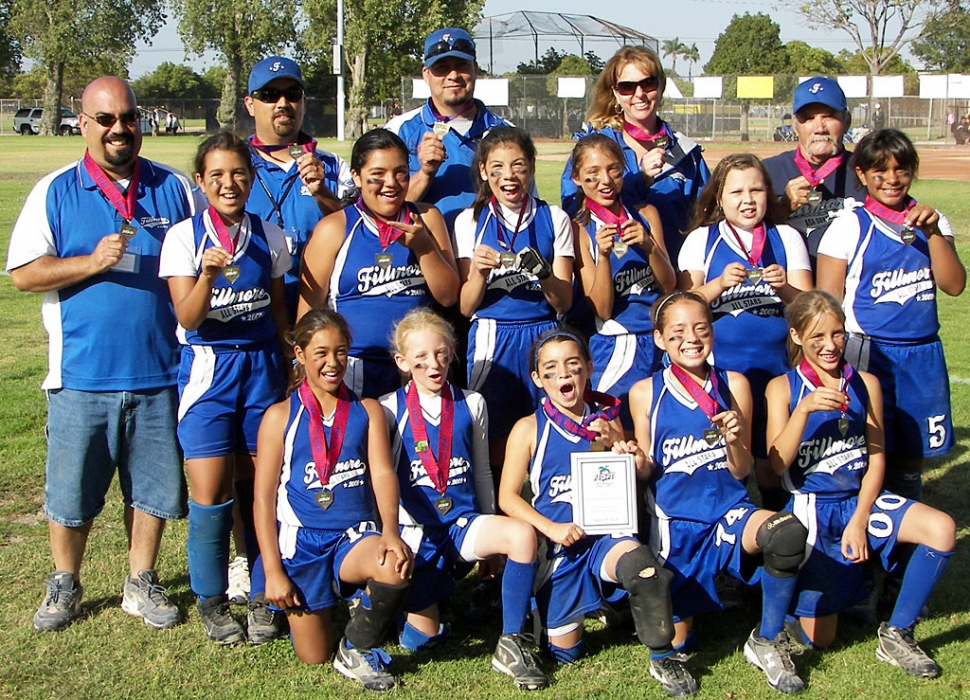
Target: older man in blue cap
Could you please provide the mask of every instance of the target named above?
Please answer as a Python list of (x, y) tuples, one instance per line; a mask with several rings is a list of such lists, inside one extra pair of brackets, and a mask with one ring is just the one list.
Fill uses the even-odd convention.
[(795, 89), (792, 124), (798, 139), (797, 149), (763, 160), (771, 179), (773, 189), (790, 211), (788, 223), (804, 234), (814, 266), (819, 240), (833, 217), (852, 203), (845, 200), (864, 201), (865, 191), (849, 168), (850, 153), (845, 152), (843, 138), (852, 123), (845, 96), (837, 81), (831, 78), (815, 77), (803, 82)]

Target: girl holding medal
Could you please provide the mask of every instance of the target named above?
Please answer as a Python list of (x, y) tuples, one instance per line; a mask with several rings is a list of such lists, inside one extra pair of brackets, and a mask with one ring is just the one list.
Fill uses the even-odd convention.
[(525, 522), (495, 514), (494, 491), (488, 459), (488, 412), (481, 394), (455, 387), (446, 381), (455, 346), (454, 330), (446, 321), (428, 309), (414, 309), (398, 323), (394, 331), (395, 361), (402, 373), (411, 377), (407, 386), (381, 398), (392, 433), (392, 452), (400, 487), (402, 536), (415, 553), (415, 569), (406, 608), (407, 616), (399, 642), (412, 651), (439, 642), (445, 635), (445, 627), (439, 623), (438, 601), (454, 592), (454, 567), (459, 561), (476, 562), (499, 554), (509, 557), (501, 582), (503, 630), (492, 661), (492, 668), (512, 677), (519, 689), (536, 690), (549, 684), (530, 645), (521, 637), (529, 614), (536, 567), (536, 532)]
[(901, 131), (886, 129), (868, 135), (856, 146), (850, 165), (868, 193), (864, 206), (835, 219), (819, 244), (817, 285), (842, 301), (849, 336), (845, 353), (850, 364), (879, 378), (883, 393), (887, 461), (886, 488), (909, 499), (922, 500), (922, 459), (946, 454), (954, 443), (947, 372), (939, 330), (936, 296), (937, 287), (953, 297), (964, 292), (967, 274), (955, 250), (952, 228), (947, 218), (928, 205), (917, 203), (908, 193), (920, 163), (915, 147)]
[(770, 382), (767, 393), (771, 464), (792, 494), (791, 509), (810, 532), (810, 554), (799, 574), (795, 612), (801, 619), (801, 629), (792, 630), (817, 647), (828, 647), (835, 639), (838, 614), (866, 597), (862, 563), (877, 555), (887, 571), (901, 571), (902, 586), (889, 621), (879, 626), (877, 657), (916, 677), (931, 678), (939, 675), (939, 667), (913, 640), (913, 631), (919, 612), (942, 575), (955, 546), (955, 523), (947, 514), (881, 489), (884, 472), (882, 405), (880, 383), (874, 375), (856, 371), (843, 357), (846, 346), (845, 316), (837, 300), (822, 290), (801, 294), (786, 309), (792, 370)]
[(623, 163), (622, 151), (616, 142), (603, 135), (594, 134), (581, 139), (573, 151), (573, 181), (581, 187), (577, 195), (577, 243), (580, 251), (578, 271), (586, 297), (595, 311), (597, 333), (589, 339), (594, 369), (592, 384), (597, 391), (613, 393), (621, 400), (621, 420), (626, 431), (632, 432), (633, 426), (626, 400), (630, 388), (637, 380), (650, 375), (660, 367), (661, 353), (653, 341), (650, 307), (661, 296), (676, 287), (676, 278), (665, 249), (659, 216), (655, 207), (646, 204), (639, 210), (630, 210), (621, 202)]
[(714, 320), (706, 299), (695, 292), (674, 292), (654, 305), (654, 339), (669, 356), (671, 366), (636, 384), (629, 393), (637, 440), (646, 455), (645, 470), (650, 476), (647, 504), (652, 521), (651, 544), (673, 577), (671, 591), (675, 623), (674, 650), (688, 654), (699, 646), (691, 629), (694, 615), (723, 609), (714, 581), (721, 571), (750, 585), (762, 585), (762, 619), (743, 646), (746, 659), (764, 672), (770, 686), (785, 693), (799, 693), (804, 686), (790, 658), (784, 622), (804, 553), (806, 530), (790, 512), (775, 512), (757, 508), (749, 498), (744, 481), (751, 469), (750, 431), (752, 406), (749, 384), (743, 375), (710, 365), (714, 336)]
[[(639, 472), (645, 457), (635, 441), (626, 441), (619, 420), (619, 402), (615, 398), (588, 390), (593, 367), (585, 341), (568, 329), (553, 329), (542, 334), (531, 349), (531, 379), (544, 393), (539, 409), (516, 422), (510, 436), (499, 491), (499, 506), (512, 517), (529, 523), (540, 535), (539, 570), (535, 587), (535, 604), (553, 656), (559, 663), (575, 663), (584, 654), (583, 625), (584, 614), (598, 610), (604, 601), (628, 594), (638, 637), (652, 652), (650, 672), (671, 696), (680, 697), (697, 691), (692, 678), (672, 660), (670, 644), (673, 633), (669, 593), (670, 578), (647, 547), (630, 534), (588, 536), (574, 522), (569, 454), (598, 448), (635, 456)], [(527, 501), (522, 495), (523, 483), (529, 480), (533, 500)]]
[[(345, 319), (328, 309), (313, 309), (300, 318), (290, 336), (298, 363), (290, 397), (267, 410), (259, 430), (259, 448), (256, 467), (255, 516), (266, 579), (266, 600), (287, 613), (295, 654), (307, 664), (325, 663), (334, 652), (330, 609), (343, 597), (364, 591), (360, 605), (356, 608), (336, 649), (334, 667), (369, 690), (388, 690), (396, 682), (386, 668), (391, 660), (378, 645), (406, 599), (412, 565), (412, 553), (398, 535), (398, 487), (390, 456), (384, 412), (375, 400), (358, 400), (343, 382), (352, 341)], [(383, 530), (374, 522), (375, 500)]]
[(794, 228), (776, 222), (781, 220), (768, 176), (759, 160), (751, 154), (733, 154), (720, 161), (698, 201), (696, 212), (679, 257), (679, 287), (696, 292), (710, 303), (717, 332), (713, 344), (714, 362), (718, 367), (743, 374), (749, 382), (753, 399), (752, 448), (756, 460), (755, 471), (764, 507), (774, 511), (783, 508), (788, 499), (777, 476), (768, 469), (765, 435), (766, 416), (764, 394), (768, 382), (787, 369), (786, 347), (787, 327), (784, 320), (784, 308), (799, 292), (812, 288), (811, 266), (803, 238)]
[[(197, 149), (194, 177), (210, 203), (208, 209), (170, 228), (160, 253), (159, 276), (167, 278), (179, 326), (176, 334), (183, 345), (178, 383), (180, 399), (178, 437), (186, 458), (186, 469), (191, 492), (189, 515), (188, 563), (191, 588), (199, 598), (200, 613), (207, 636), (221, 644), (239, 643), (247, 637), (242, 627), (231, 617), (226, 596), (234, 480), (242, 518), (252, 542), (245, 550), (252, 559), (258, 554), (252, 527), (253, 456), (256, 451), (258, 425), (266, 409), (281, 398), (285, 388), (284, 339), (288, 324), (282, 277), (291, 264), (281, 229), (246, 213), (245, 206), (253, 176), (247, 144), (226, 132), (208, 138)], [(270, 615), (265, 630), (251, 624), (253, 642), (268, 641), (278, 632)], [(254, 606), (266, 606), (259, 599)]]
[(526, 131), (511, 127), (495, 127), (480, 141), (471, 169), (477, 173), (475, 205), (459, 214), (455, 224), (455, 236), (461, 281), (460, 311), (472, 320), (468, 346), (468, 388), (481, 392), (490, 408), (489, 436), (491, 465), (503, 464), (506, 438), (516, 420), (536, 409), (539, 392), (529, 377), (529, 367), (525, 358), (532, 343), (544, 332), (556, 326), (557, 315), (566, 312), (572, 304), (573, 224), (562, 210), (533, 197), (536, 150)]
[(407, 148), (397, 135), (382, 128), (367, 132), (354, 144), (350, 171), (361, 194), (355, 205), (330, 214), (318, 223), (304, 253), (297, 319), (311, 309), (327, 306), (354, 320), (354, 338), (348, 370), (348, 385), (360, 397), (375, 398), (400, 387), (400, 376), (391, 358), (388, 337), (393, 324), (413, 308), (431, 305), (432, 299), (445, 307), (453, 305), (458, 299), (458, 274), (446, 225), (437, 208), (405, 201), (409, 180)]

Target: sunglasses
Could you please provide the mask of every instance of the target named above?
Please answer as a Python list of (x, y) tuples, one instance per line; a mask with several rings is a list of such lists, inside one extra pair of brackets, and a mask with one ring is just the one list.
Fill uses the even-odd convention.
[(468, 54), (474, 57), (476, 56), (476, 49), (474, 44), (470, 41), (465, 39), (459, 38), (450, 43), (445, 40), (440, 41), (430, 47), (425, 54), (425, 61), (441, 55), (450, 51), (456, 51)]
[(638, 81), (619, 81), (614, 87), (617, 93), (624, 96), (634, 95), (638, 87), (644, 92), (655, 90), (659, 85), (659, 78), (655, 76), (651, 76)]
[(299, 102), (303, 98), (305, 93), (303, 88), (297, 85), (293, 86), (283, 90), (276, 88), (263, 88), (252, 91), (251, 96), (262, 102), (269, 103), (277, 103), (282, 95), (289, 102)]
[(105, 113), (100, 113), (95, 116), (84, 113), (86, 117), (93, 120), (103, 127), (108, 128), (112, 128), (119, 120), (124, 127), (129, 127), (138, 123), (140, 119), (140, 115), (137, 109), (136, 109), (117, 115)]

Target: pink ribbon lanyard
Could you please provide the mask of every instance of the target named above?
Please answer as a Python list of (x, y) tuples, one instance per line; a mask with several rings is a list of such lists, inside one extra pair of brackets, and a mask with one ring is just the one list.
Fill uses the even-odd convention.
[(85, 169), (95, 182), (101, 192), (126, 222), (130, 222), (134, 217), (136, 205), (141, 166), (140, 160), (136, 158), (126, 195), (122, 196), (118, 189), (86, 150), (82, 163)]
[(806, 179), (813, 188), (817, 187), (819, 183), (836, 170), (842, 163), (844, 156), (844, 152), (836, 156), (831, 157), (817, 169), (813, 169), (808, 161), (801, 153), (800, 149), (796, 149), (794, 159), (796, 165), (799, 171)]
[(350, 394), (345, 384), (340, 384), (335, 414), (331, 430), (331, 438), (328, 446), (320, 406), (307, 381), (305, 379), (299, 388), (300, 399), (309, 415), (311, 452), (314, 459), (316, 471), (322, 486), (326, 486), (339, 458), (350, 408)]
[(437, 459), (432, 452), (415, 382), (413, 379), (406, 395), (406, 401), (416, 450), (421, 461), (436, 488), (441, 494), (445, 493), (448, 482), (452, 449), (454, 418), (454, 404), (450, 384), (444, 384), (441, 392), (442, 410), (439, 428)]

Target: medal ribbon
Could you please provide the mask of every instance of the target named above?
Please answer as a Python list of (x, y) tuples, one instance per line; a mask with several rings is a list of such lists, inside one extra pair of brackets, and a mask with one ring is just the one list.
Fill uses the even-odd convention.
[(500, 245), (504, 250), (514, 252), (515, 242), (525, 216), (527, 209), (531, 209), (531, 195), (528, 199), (522, 206), (519, 211), (515, 228), (510, 243), (505, 240), (506, 227), (504, 224), (504, 220), (500, 213), (497, 200), (493, 194), (490, 203), (494, 215), (499, 227), (497, 233), (497, 238)]
[(350, 394), (345, 384), (341, 383), (339, 390), (336, 409), (331, 431), (331, 438), (328, 446), (320, 405), (305, 378), (299, 388), (300, 399), (309, 415), (311, 452), (314, 459), (316, 471), (322, 486), (326, 486), (339, 458), (350, 407)]
[(622, 204), (620, 204), (620, 210), (618, 216), (592, 199), (586, 197), (585, 204), (586, 209), (607, 225), (614, 225), (619, 226), (630, 218)]
[(865, 209), (878, 217), (899, 225), (906, 226), (906, 217), (909, 212), (917, 203), (912, 197), (908, 197), (908, 202), (905, 208), (902, 212), (895, 210), (889, 208), (877, 201), (867, 194), (865, 199), (864, 206)]
[(315, 151), (317, 146), (317, 141), (300, 131), (297, 142), (289, 144), (274, 145), (266, 144), (260, 141), (258, 136), (254, 135), (249, 143), (258, 150), (268, 154), (285, 149), (297, 144), (303, 148), (304, 153), (310, 153)]
[(626, 133), (642, 144), (650, 144), (651, 148), (654, 147), (654, 142), (661, 138), (668, 138), (668, 141), (672, 140), (670, 135), (667, 131), (667, 124), (661, 121), (661, 127), (656, 134), (650, 134), (638, 126), (633, 124), (628, 121), (624, 120), (623, 127)]
[(441, 391), (441, 418), (439, 429), (437, 459), (432, 451), (428, 438), (427, 427), (425, 423), (415, 382), (412, 380), (406, 396), (406, 403), (416, 446), (422, 443), (425, 448), (417, 452), (421, 462), (438, 491), (443, 495), (448, 485), (452, 447), (454, 416), (454, 403), (450, 385), (446, 382)]
[(599, 392), (595, 392), (587, 390), (584, 394), (584, 401), (594, 405), (598, 404), (602, 406), (600, 410), (592, 412), (579, 423), (562, 413), (546, 396), (541, 401), (543, 409), (548, 418), (565, 431), (573, 435), (592, 442), (600, 435), (588, 428), (591, 423), (600, 418), (610, 422), (619, 416), (620, 399)]
[(708, 371), (711, 384), (711, 390), (710, 394), (703, 390), (702, 386), (696, 382), (692, 376), (675, 364), (671, 364), (670, 369), (673, 375), (680, 383), (690, 396), (710, 420), (721, 410), (717, 399), (718, 385), (716, 373), (712, 370)]
[[(237, 239), (235, 239), (229, 234), (228, 228), (215, 208), (211, 204), (208, 209), (208, 214), (219, 243), (231, 256), (235, 254), (236, 243)], [(237, 233), (237, 238), (242, 227), (241, 223)]]
[[(358, 210), (372, 219), (378, 231), (380, 246), (384, 249), (403, 235), (404, 231), (396, 228), (386, 221), (383, 220), (374, 215), (364, 202), (362, 196), (358, 198), (356, 205)], [(395, 220), (410, 224), (412, 220), (409, 210), (405, 204), (394, 216)]]
[(800, 149), (796, 149), (794, 159), (794, 161), (799, 171), (806, 179), (813, 188), (817, 187), (819, 183), (831, 174), (842, 164), (844, 157), (844, 152), (829, 158), (817, 169), (813, 169), (808, 161), (801, 153)]
[[(806, 359), (803, 358), (799, 366), (799, 370), (814, 388), (822, 387), (823, 384), (814, 368)], [(840, 369), (841, 375), (839, 389), (840, 392), (844, 392), (853, 374), (853, 368), (843, 359), (840, 363)], [(840, 408), (843, 413), (848, 410), (847, 404), (841, 404)]]
[(764, 225), (760, 224), (753, 229), (752, 234), (752, 247), (750, 253), (745, 247), (739, 234), (732, 224), (725, 219), (725, 222), (752, 268), (756, 268), (760, 266), (766, 238), (766, 233)]
[(128, 188), (124, 197), (98, 164), (93, 159), (87, 151), (82, 160), (84, 168), (92, 178), (101, 192), (128, 224), (134, 218), (141, 167), (140, 159), (136, 158)]

